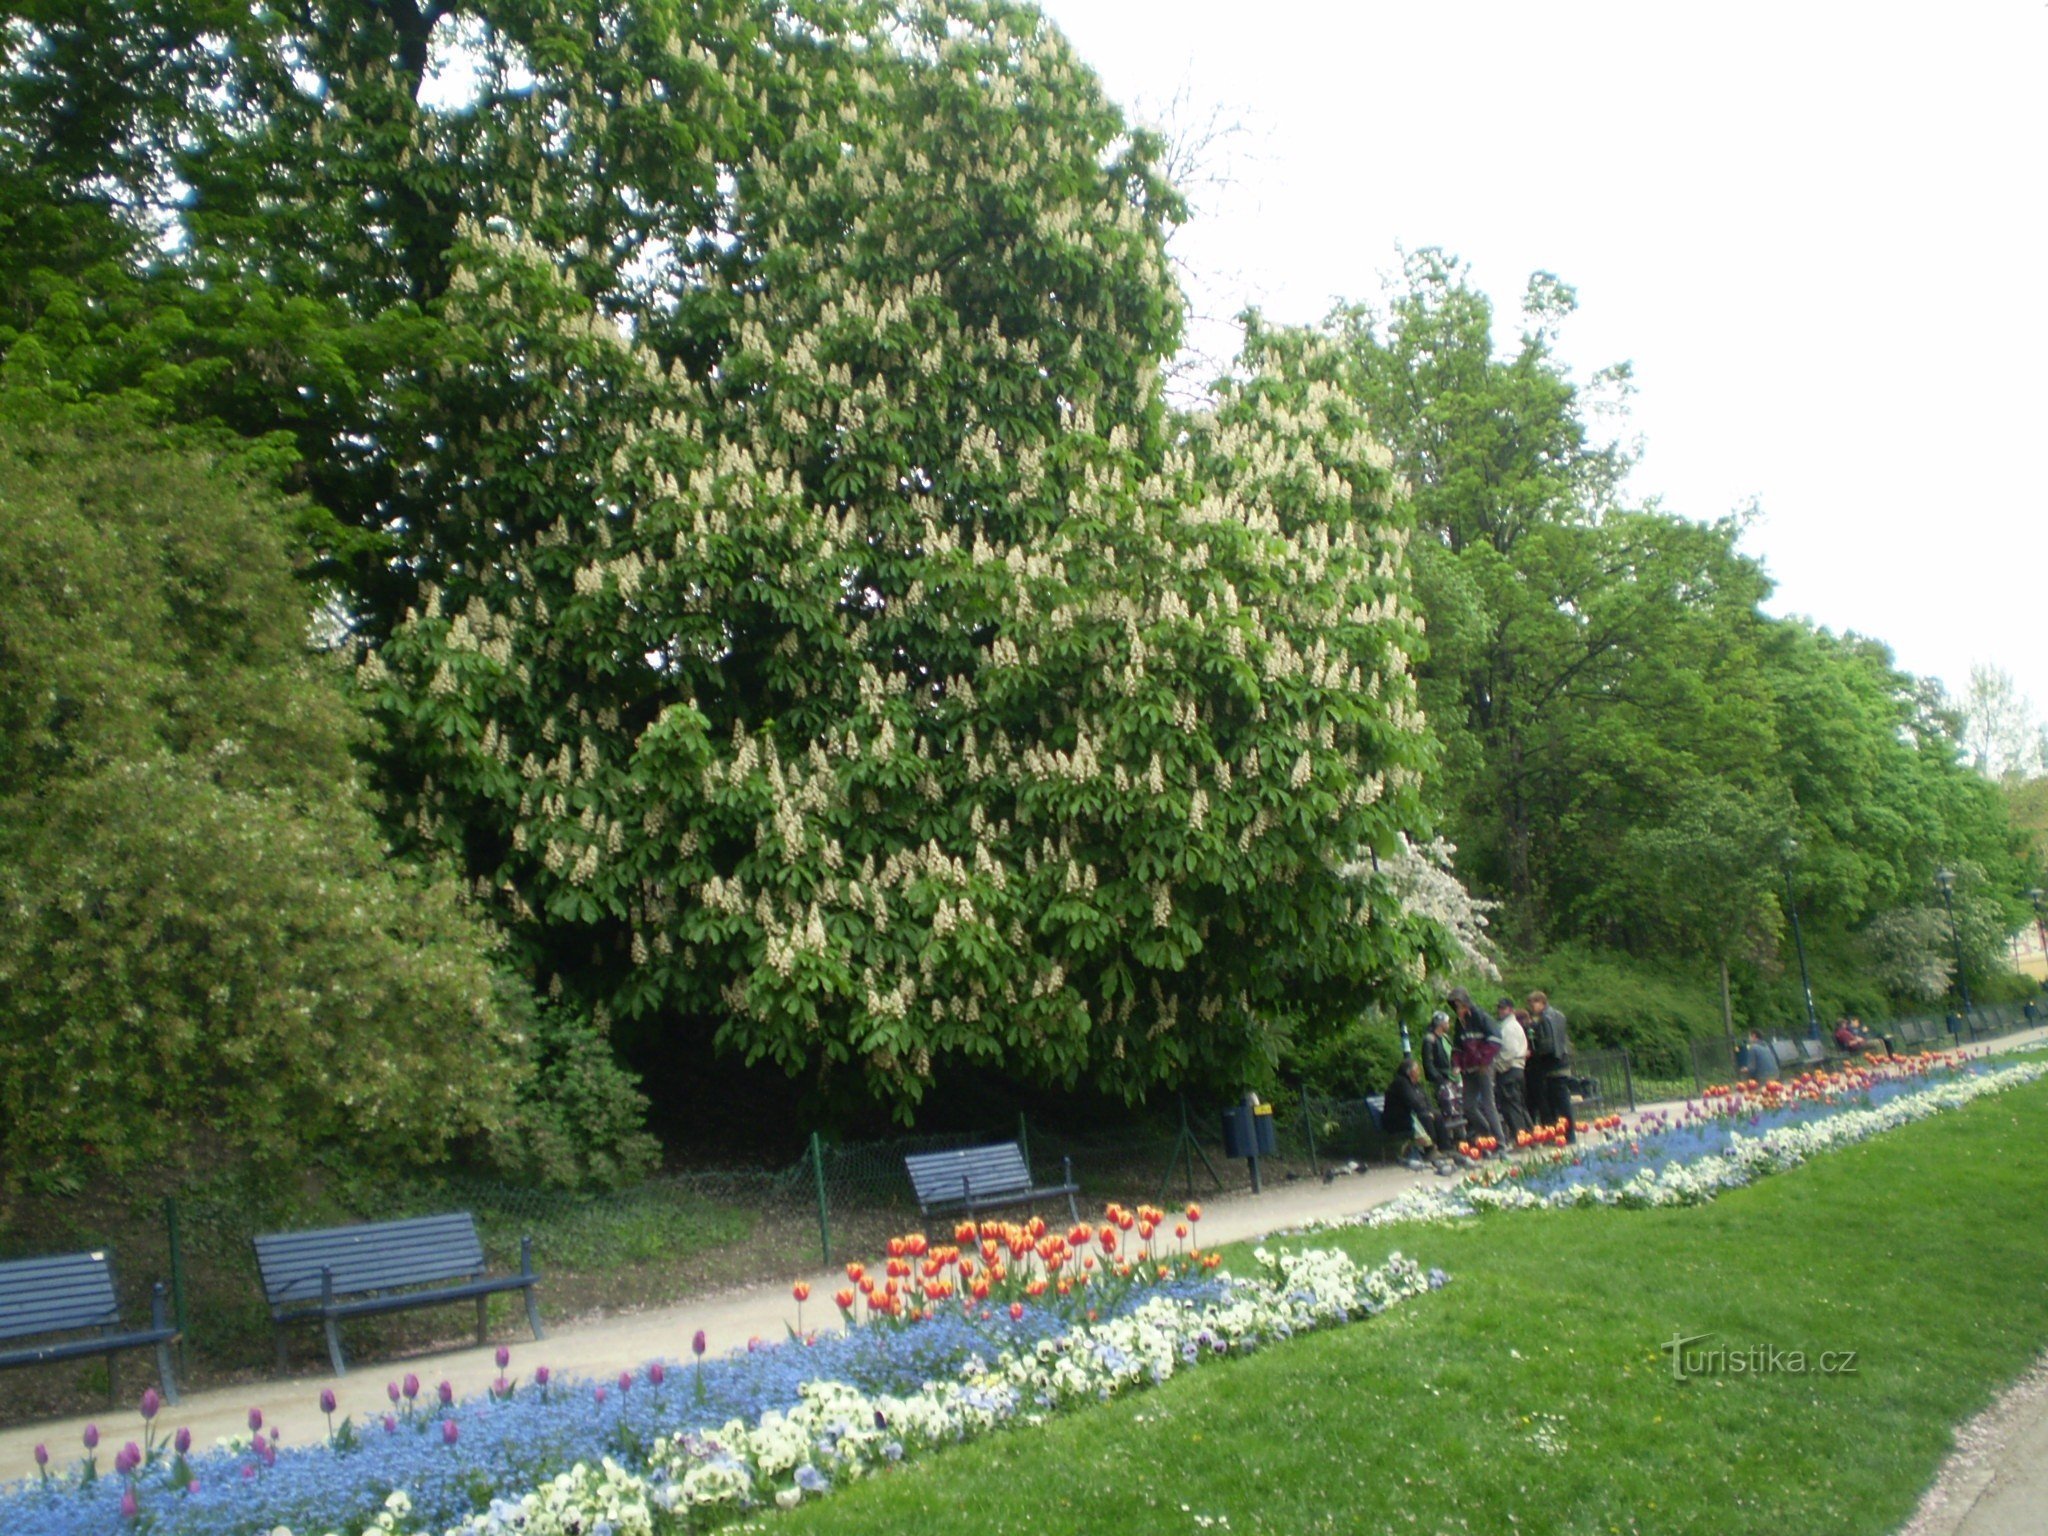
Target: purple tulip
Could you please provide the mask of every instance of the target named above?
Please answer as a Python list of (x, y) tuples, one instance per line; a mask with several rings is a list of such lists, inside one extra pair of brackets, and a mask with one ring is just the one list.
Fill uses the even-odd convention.
[(47, 1467), (49, 1460), (49, 1454), (46, 1444), (39, 1443), (34, 1446), (34, 1460), (39, 1469)]
[(383, 1425), (387, 1433), (395, 1433), (397, 1426), (396, 1416), (386, 1413), (383, 1417)]
[(100, 1442), (100, 1434), (96, 1424), (89, 1423), (83, 1432), (82, 1438), (84, 1446), (89, 1451), (95, 1451)]
[(252, 1481), (256, 1475), (256, 1469), (253, 1463), (244, 1463), (241, 1468), (241, 1476), (244, 1481)]
[(192, 1437), (189, 1428), (181, 1426), (177, 1431), (174, 1437), (174, 1447), (177, 1453), (182, 1456), (190, 1452)]
[(619, 1391), (623, 1395), (629, 1392), (632, 1384), (632, 1378), (629, 1371), (620, 1371), (618, 1378), (618, 1385)]
[(453, 1447), (457, 1442), (459, 1437), (458, 1426), (453, 1419), (443, 1420), (442, 1427), (442, 1437), (444, 1445)]
[(551, 1379), (551, 1372), (549, 1367), (543, 1365), (536, 1368), (534, 1374), (535, 1383), (542, 1388), (547, 1387)]
[(445, 1407), (452, 1404), (454, 1394), (451, 1382), (444, 1380), (438, 1384), (437, 1392), (440, 1403)]
[(500, 1344), (495, 1353), (495, 1358), (498, 1369), (502, 1372), (508, 1368), (511, 1354), (509, 1347)]
[(410, 1401), (416, 1398), (420, 1389), (420, 1384), (416, 1374), (406, 1373), (403, 1382), (403, 1395), (406, 1400)]
[(707, 1340), (705, 1331), (700, 1328), (695, 1332), (692, 1342), (692, 1350), (694, 1355), (700, 1358), (705, 1354), (707, 1347)]
[(155, 1388), (146, 1388), (140, 1402), (140, 1414), (146, 1422), (154, 1419), (161, 1407), (161, 1399)]
[(124, 1444), (115, 1459), (115, 1470), (118, 1475), (127, 1475), (141, 1465), (143, 1458), (141, 1448), (135, 1442), (131, 1441)]
[(135, 1520), (140, 1515), (139, 1503), (134, 1486), (130, 1484), (123, 1492), (119, 1508), (120, 1516), (126, 1520)]
[(512, 1391), (511, 1383), (504, 1375), (500, 1375), (494, 1381), (491, 1388), (492, 1394), (498, 1397), (509, 1397)]
[(606, 1400), (606, 1390), (601, 1384), (595, 1388), (595, 1400), (597, 1404), (601, 1406)]
[(275, 1465), (277, 1452), (272, 1441), (260, 1439), (256, 1443), (256, 1451), (266, 1467), (271, 1467)]
[(648, 1378), (651, 1383), (658, 1387), (665, 1382), (665, 1366), (657, 1360), (648, 1367)]
[(263, 1415), (261, 1409), (253, 1407), (248, 1411), (247, 1420), (251, 1434), (260, 1432), (263, 1426)]
[(390, 1401), (395, 1405), (399, 1402), (401, 1393), (399, 1385), (395, 1380), (387, 1384), (387, 1393)]
[(324, 1415), (330, 1416), (336, 1411), (337, 1405), (336, 1396), (332, 1389), (323, 1389), (320, 1394), (319, 1402), (320, 1408)]

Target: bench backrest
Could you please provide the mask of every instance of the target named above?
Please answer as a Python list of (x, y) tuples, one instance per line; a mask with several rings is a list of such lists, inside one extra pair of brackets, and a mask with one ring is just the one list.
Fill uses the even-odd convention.
[(1033, 1185), (1020, 1145), (1013, 1141), (985, 1146), (906, 1155), (905, 1163), (920, 1205), (961, 1200), (969, 1193), (976, 1201), (1027, 1192)]
[(48, 1256), (0, 1264), (0, 1340), (118, 1325), (119, 1312), (110, 1259), (104, 1251)]
[(1770, 1044), (1779, 1066), (1796, 1066), (1801, 1064), (1802, 1059), (1799, 1047), (1795, 1042), (1785, 1039), (1773, 1039)]
[(468, 1211), (387, 1222), (256, 1236), (253, 1241), (267, 1302), (272, 1306), (321, 1300), (323, 1267), (332, 1271), (334, 1295), (358, 1294), (481, 1275), (486, 1265), (473, 1217)]

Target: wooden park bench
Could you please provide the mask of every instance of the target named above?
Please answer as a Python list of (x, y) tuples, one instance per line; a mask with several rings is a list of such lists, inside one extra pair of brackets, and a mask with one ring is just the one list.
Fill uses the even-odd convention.
[(981, 1211), (1024, 1205), (1063, 1195), (1068, 1201), (1072, 1220), (1079, 1221), (1071, 1158), (1063, 1159), (1063, 1180), (1058, 1185), (1035, 1185), (1021, 1147), (1015, 1140), (984, 1146), (905, 1155), (905, 1164), (922, 1215), (959, 1211), (971, 1217)]
[(0, 1348), (0, 1368), (33, 1365), (99, 1355), (106, 1357), (110, 1402), (115, 1396), (115, 1354), (121, 1350), (154, 1346), (164, 1399), (175, 1406), (179, 1401), (168, 1348), (180, 1335), (167, 1321), (165, 1287), (159, 1281), (152, 1291), (150, 1327), (131, 1331), (122, 1326), (110, 1255), (100, 1250), (0, 1263), (0, 1347), (25, 1338), (90, 1333), (89, 1337), (66, 1337), (24, 1347)]
[(533, 1270), (531, 1237), (522, 1238), (519, 1274), (489, 1278), (473, 1215), (457, 1213), (326, 1229), (255, 1236), (253, 1240), (259, 1270), (275, 1328), (278, 1370), (286, 1369), (286, 1324), (316, 1318), (323, 1323), (334, 1373), (345, 1374), (346, 1360), (337, 1325), (343, 1319), (475, 1299), (477, 1344), (486, 1342), (488, 1297), (500, 1293), (523, 1290), (528, 1321), (535, 1340), (544, 1338), (535, 1291), (540, 1278)]

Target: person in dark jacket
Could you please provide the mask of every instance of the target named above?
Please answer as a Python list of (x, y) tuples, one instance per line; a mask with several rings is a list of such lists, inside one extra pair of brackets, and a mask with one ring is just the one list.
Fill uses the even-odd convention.
[(1547, 993), (1539, 989), (1528, 994), (1530, 1050), (1527, 1090), (1532, 1112), (1541, 1124), (1564, 1124), (1568, 1144), (1576, 1141), (1570, 1102), (1569, 1069), (1572, 1055), (1565, 1014), (1550, 1005)]
[(1418, 1171), (1429, 1165), (1426, 1159), (1438, 1160), (1440, 1168), (1446, 1163), (1439, 1153), (1440, 1135), (1428, 1098), (1422, 1086), (1420, 1065), (1413, 1057), (1404, 1057), (1385, 1091), (1382, 1127), (1387, 1137), (1401, 1140), (1399, 1155), (1407, 1166)]
[(1440, 1011), (1433, 1015), (1424, 1043), (1422, 1067), (1437, 1104), (1437, 1126), (1439, 1138), (1447, 1148), (1464, 1135), (1465, 1121), (1458, 1076), (1453, 1063), (1450, 1014)]
[(1501, 1045), (1493, 1021), (1478, 1008), (1464, 988), (1454, 988), (1447, 998), (1455, 1014), (1456, 1045), (1452, 1057), (1461, 1075), (1467, 1114), (1481, 1135), (1504, 1141), (1495, 1100), (1493, 1064)]

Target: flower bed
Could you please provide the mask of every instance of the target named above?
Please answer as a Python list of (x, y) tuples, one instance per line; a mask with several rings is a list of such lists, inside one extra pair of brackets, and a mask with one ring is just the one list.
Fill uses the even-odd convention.
[(895, 1240), (881, 1279), (856, 1264), (840, 1309), (849, 1327), (680, 1366), (661, 1362), (601, 1384), (550, 1379), (544, 1369), (469, 1402), (394, 1382), (391, 1414), (367, 1426), (340, 1425), (328, 1446), (281, 1450), (252, 1413), (251, 1433), (200, 1455), (178, 1441), (124, 1448), (111, 1471), (86, 1464), (0, 1493), (0, 1529), (12, 1536), (233, 1536), (237, 1533), (463, 1533), (666, 1533), (698, 1529), (744, 1510), (794, 1503), (905, 1456), (1157, 1381), (1203, 1361), (1254, 1350), (1300, 1331), (1356, 1320), (1444, 1282), (1399, 1256), (1370, 1271), (1340, 1253), (1259, 1254), (1260, 1273), (1234, 1279), (1186, 1241), (1169, 1247), (1160, 1214), (1112, 1209), (1103, 1227), (1053, 1235), (1005, 1225), (941, 1247), (917, 1237)]
[(1513, 1163), (1489, 1165), (1441, 1189), (1416, 1189), (1356, 1217), (1312, 1224), (1311, 1230), (1459, 1219), (1490, 1210), (1570, 1207), (1583, 1205), (1662, 1206), (1697, 1204), (1807, 1158), (2040, 1078), (2048, 1067), (2034, 1063), (1999, 1066), (1968, 1062), (1950, 1053), (1931, 1053), (1774, 1082), (1713, 1089), (1678, 1113), (1646, 1112), (1630, 1130), (1598, 1142), (1584, 1137), (1576, 1148), (1547, 1147)]

